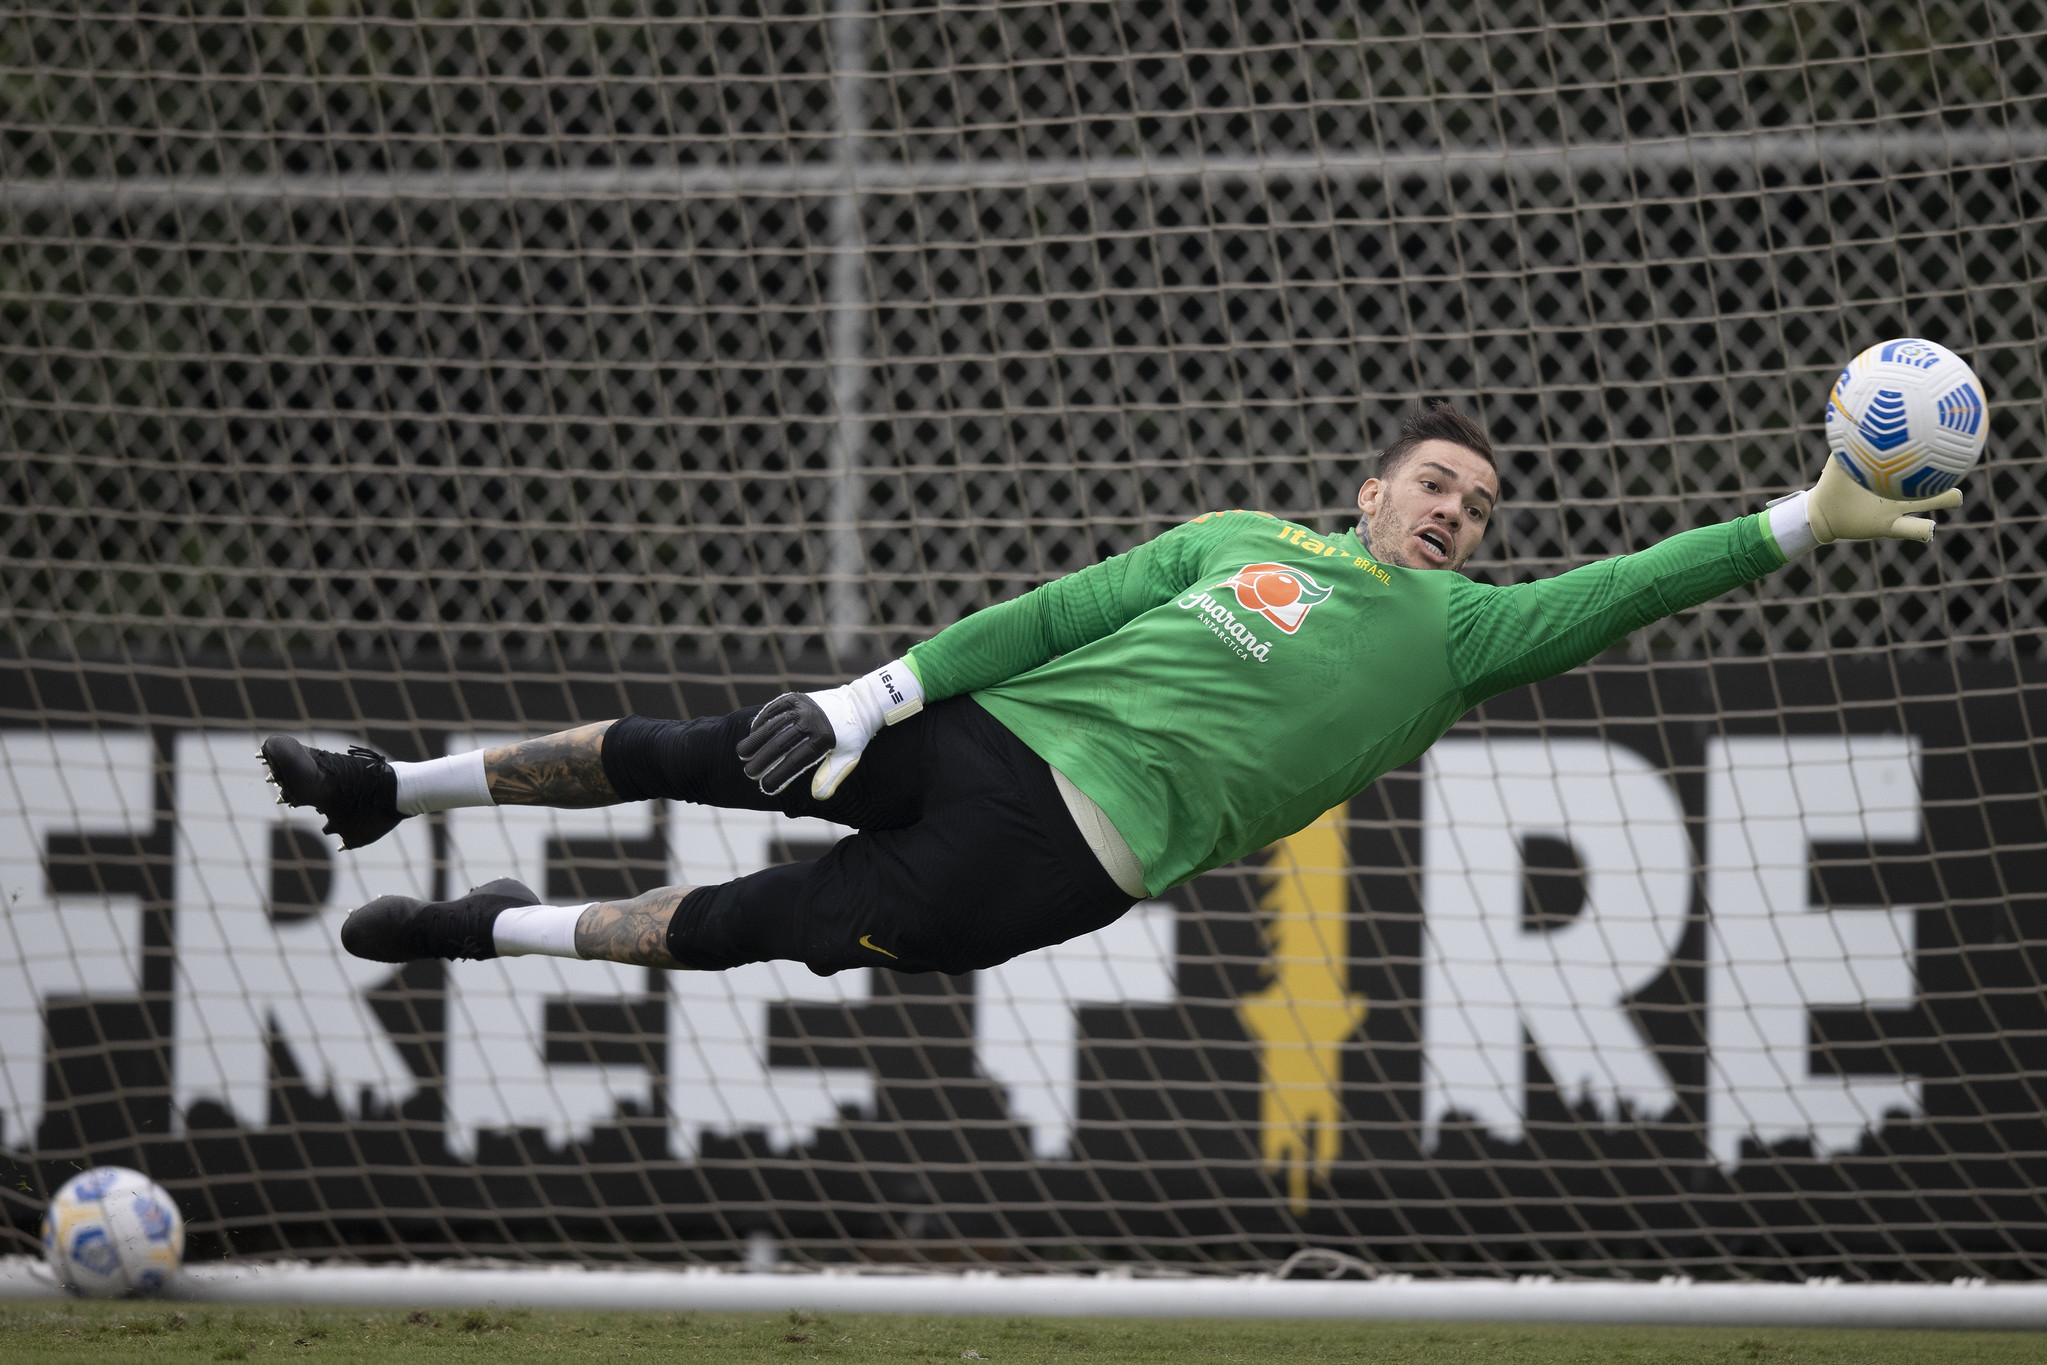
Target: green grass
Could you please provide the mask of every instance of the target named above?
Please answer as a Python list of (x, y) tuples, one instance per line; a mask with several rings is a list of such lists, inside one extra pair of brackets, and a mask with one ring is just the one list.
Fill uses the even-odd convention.
[(0, 1307), (0, 1360), (85, 1362), (251, 1360), (429, 1362), (469, 1360), (555, 1362), (685, 1359), (693, 1361), (953, 1362), (978, 1358), (999, 1365), (1033, 1362), (1369, 1362), (1373, 1365), (1435, 1365), (1442, 1363), (1626, 1365), (1933, 1365), (2047, 1361), (2047, 1336), (1993, 1333), (1867, 1332), (1796, 1329), (1604, 1328), (1432, 1324), (917, 1317), (868, 1315), (587, 1313), (464, 1310), (386, 1311), (52, 1302)]

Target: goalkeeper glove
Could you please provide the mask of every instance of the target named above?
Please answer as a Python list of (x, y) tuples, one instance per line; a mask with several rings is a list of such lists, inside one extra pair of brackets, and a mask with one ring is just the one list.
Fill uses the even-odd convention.
[(840, 687), (807, 694), (783, 693), (763, 707), (736, 748), (747, 777), (757, 782), (765, 794), (777, 795), (804, 772), (815, 769), (810, 786), (814, 799), (829, 799), (857, 765), (867, 744), (884, 725), (896, 723), (919, 712), (924, 700), (921, 684), (905, 660), (899, 659)]
[(1817, 543), (1825, 544), (1840, 540), (1862, 540), (1886, 538), (1929, 543), (1936, 524), (1929, 518), (1907, 514), (1947, 509), (1961, 505), (1961, 490), (1953, 488), (1933, 497), (1911, 500), (1886, 499), (1860, 486), (1837, 458), (1830, 456), (1816, 485), (1805, 496), (1805, 512)]

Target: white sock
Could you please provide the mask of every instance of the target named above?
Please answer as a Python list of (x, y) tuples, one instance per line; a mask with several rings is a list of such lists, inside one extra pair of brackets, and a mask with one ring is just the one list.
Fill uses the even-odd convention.
[(1770, 533), (1788, 562), (1814, 549), (1818, 543), (1808, 516), (1809, 489), (1775, 501), (1767, 509)]
[(411, 815), (460, 807), (489, 806), (496, 804), (490, 795), (482, 749), (422, 762), (392, 762), (397, 781), (396, 807), (401, 814)]
[(575, 929), (582, 915), (594, 902), (573, 906), (538, 905), (508, 908), (499, 913), (493, 925), (493, 938), (499, 956), (544, 955), (580, 959), (582, 955), (574, 948)]

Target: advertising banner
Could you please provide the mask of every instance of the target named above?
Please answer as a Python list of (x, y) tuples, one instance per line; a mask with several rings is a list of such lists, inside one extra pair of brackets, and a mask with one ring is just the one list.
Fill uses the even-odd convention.
[(599, 810), (471, 809), (411, 820), (363, 851), (336, 853), (310, 811), (278, 808), (253, 749), (266, 732), (423, 759), (621, 714), (710, 714), (775, 691), (657, 678), (414, 677), (307, 668), (193, 670), (9, 664), (0, 678), (0, 1155), (12, 1250), (29, 1251), (43, 1192), (83, 1164), (134, 1163), (174, 1189), (194, 1230), (194, 1254), (567, 1255), (732, 1260), (752, 1247), (807, 1260), (1248, 1262), (1319, 1244), (1423, 1274), (1488, 1266), (1645, 1274), (2030, 1275), (2047, 1246), (2044, 977), (2047, 914), (2046, 683), (2032, 664), (1821, 660), (1595, 668), (1489, 702), (1424, 756), (1259, 856), (1174, 889), (1097, 933), (960, 978), (857, 970), (823, 978), (792, 962), (701, 974), (535, 957), (390, 968), (346, 956), (336, 930), (351, 907), (391, 891), (436, 898), (506, 875), (563, 904), (716, 881), (821, 851), (846, 830), (767, 814), (647, 802)]

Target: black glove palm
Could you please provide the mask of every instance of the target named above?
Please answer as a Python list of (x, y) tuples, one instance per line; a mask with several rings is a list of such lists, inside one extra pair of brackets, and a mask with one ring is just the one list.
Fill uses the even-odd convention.
[(740, 739), (735, 748), (747, 777), (757, 782), (765, 794), (776, 795), (830, 754), (838, 740), (834, 726), (818, 703), (806, 694), (785, 692), (764, 706), (757, 715), (747, 735)]

